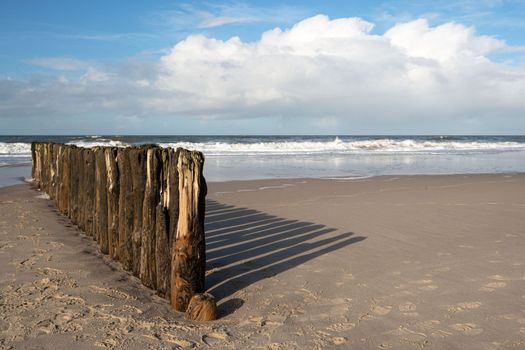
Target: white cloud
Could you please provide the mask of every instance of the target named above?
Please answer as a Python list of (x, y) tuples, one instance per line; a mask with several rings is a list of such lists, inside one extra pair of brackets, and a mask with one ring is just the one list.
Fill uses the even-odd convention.
[(405, 23), (399, 24), (389, 30), (385, 33), (384, 37), (389, 39), (392, 45), (403, 49), (406, 55), (410, 57), (421, 57), (445, 63), (451, 60), (468, 60), (474, 58), (480, 58), (506, 46), (503, 41), (487, 36), (476, 36), (474, 30), (455, 23), (447, 23), (431, 29), (425, 19), (420, 19)]
[[(162, 114), (168, 116), (187, 116), (188, 120), (232, 118), (241, 119), (268, 118), (269, 123), (279, 117), (292, 134), (314, 125), (313, 133), (337, 128), (337, 132), (464, 132), (525, 132), (525, 65), (513, 65), (491, 61), (490, 55), (501, 50), (513, 50), (505, 42), (490, 36), (478, 35), (474, 29), (458, 23), (446, 23), (432, 28), (425, 19), (396, 24), (382, 35), (372, 34), (373, 24), (359, 18), (346, 18), (331, 20), (324, 15), (304, 19), (285, 31), (278, 28), (265, 32), (257, 42), (244, 42), (238, 37), (220, 40), (200, 35), (192, 35), (179, 42), (155, 64), (132, 62), (104, 70), (85, 67), (85, 74), (78, 78), (76, 88), (70, 78), (66, 88), (58, 85), (50, 89), (48, 82), (44, 93), (25, 93), (24, 105), (13, 111), (36, 106), (54, 106), (54, 114), (61, 110), (75, 110), (75, 105), (87, 100), (82, 106), (93, 111), (134, 115)], [(39, 61), (40, 65), (67, 67), (52, 61)], [(9, 102), (9, 106), (17, 105), (11, 93)]]
[(223, 41), (199, 35), (191, 36), (177, 44), (161, 61), (162, 73), (156, 83), (161, 91), (182, 91), (189, 95), (182, 100), (163, 101), (158, 107), (167, 110), (212, 111), (240, 117), (267, 115), (298, 116), (316, 118), (328, 114), (343, 122), (371, 118), (379, 121), (399, 118), (420, 120), (427, 118), (451, 119), (469, 115), (522, 110), (525, 106), (519, 95), (525, 93), (525, 72), (523, 68), (491, 62), (488, 55), (507, 46), (504, 42), (492, 37), (476, 35), (473, 29), (454, 22), (430, 28), (425, 19), (395, 25), (383, 35), (371, 35), (372, 24), (358, 18), (333, 19), (320, 15), (305, 20), (284, 31), (278, 28), (264, 33), (259, 41), (247, 44), (236, 37)]

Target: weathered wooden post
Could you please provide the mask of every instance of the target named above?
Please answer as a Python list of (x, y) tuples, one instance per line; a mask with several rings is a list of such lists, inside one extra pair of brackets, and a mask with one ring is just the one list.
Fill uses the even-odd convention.
[(71, 148), (65, 145), (60, 145), (60, 157), (59, 162), (62, 164), (61, 169), (61, 177), (59, 186), (60, 190), (58, 201), (59, 205), (59, 210), (64, 214), (69, 215), (69, 203), (70, 181), (70, 150)]
[(146, 150), (142, 147), (134, 148), (129, 148), (129, 157), (131, 173), (132, 188), (133, 192), (132, 196), (133, 208), (133, 227), (131, 236), (132, 238), (132, 248), (133, 254), (132, 271), (135, 276), (140, 276), (141, 250), (143, 226), (143, 205), (145, 192), (146, 172), (145, 163), (146, 165)]
[(171, 269), (171, 256), (170, 252), (171, 248), (170, 241), (170, 222), (178, 220), (176, 216), (170, 216), (170, 205), (172, 205), (172, 201), (170, 198), (171, 193), (169, 185), (170, 173), (176, 173), (176, 166), (170, 169), (170, 153), (171, 149), (161, 149), (159, 154), (161, 166), (159, 178), (159, 182), (160, 200), (156, 207), (155, 228), (155, 251), (156, 273), (157, 278), (156, 283), (158, 294), (165, 297), (169, 297)]
[(93, 150), (89, 148), (83, 149), (85, 163), (84, 164), (84, 196), (83, 211), (84, 229), (88, 236), (92, 236), (95, 240), (96, 239), (95, 235), (93, 215), (94, 213), (95, 189), (95, 160)]
[(119, 175), (117, 163), (117, 148), (105, 148), (104, 152), (106, 168), (106, 184), (107, 192), (108, 224), (108, 250), (109, 254), (112, 259), (118, 260), (119, 216), (119, 192), (120, 190)]
[(132, 239), (133, 221), (133, 196), (130, 164), (129, 163), (129, 151), (125, 148), (119, 148), (117, 152), (117, 163), (118, 167), (120, 188), (119, 191), (119, 212), (118, 214), (119, 222), (118, 257), (124, 269), (128, 271), (132, 269), (133, 259)]
[(71, 161), (69, 169), (69, 175), (71, 179), (70, 195), (69, 200), (69, 206), (71, 213), (69, 216), (72, 222), (76, 225), (78, 225), (79, 219), (79, 211), (78, 204), (80, 196), (80, 165), (81, 167), (80, 148), (73, 146), (71, 148), (71, 155), (70, 157)]
[(179, 176), (179, 214), (174, 249), (172, 249), (171, 284), (171, 304), (176, 310), (184, 312), (194, 294), (204, 292), (205, 274), (205, 260), (204, 218), (206, 185), (202, 172), (204, 158), (201, 152), (193, 152), (181, 149), (179, 153), (177, 168)]
[(95, 236), (99, 244), (100, 250), (103, 254), (108, 254), (109, 250), (108, 243), (108, 210), (107, 187), (107, 183), (106, 166), (104, 149), (100, 147), (93, 148), (93, 150), (95, 157), (95, 207), (94, 216)]
[(146, 180), (144, 196), (143, 211), (143, 226), (141, 250), (140, 277), (143, 283), (147, 286), (155, 289), (157, 280), (156, 278), (155, 233), (156, 208), (159, 201), (159, 154), (159, 147), (154, 146), (144, 146), (146, 149)]

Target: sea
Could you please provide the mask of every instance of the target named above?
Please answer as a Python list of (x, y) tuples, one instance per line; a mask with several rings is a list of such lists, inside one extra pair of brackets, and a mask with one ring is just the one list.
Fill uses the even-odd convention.
[(41, 136), (0, 136), (0, 186), (15, 184), (31, 178), (31, 141), (46, 141), (78, 145), (83, 147), (104, 146), (126, 147), (131, 145), (156, 144), (165, 147), (182, 147), (203, 152), (205, 156), (205, 176), (208, 182), (240, 180), (286, 178), (361, 178), (380, 175), (507, 173), (525, 172), (525, 136), (475, 136), (441, 135), (426, 136), (378, 135), (359, 136), (347, 135), (273, 136), (159, 136), (143, 135), (125, 136), (111, 135)]

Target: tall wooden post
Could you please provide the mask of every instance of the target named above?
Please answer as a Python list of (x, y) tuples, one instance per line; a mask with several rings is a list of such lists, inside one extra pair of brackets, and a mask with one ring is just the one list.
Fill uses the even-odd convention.
[(157, 280), (156, 281), (155, 230), (156, 207), (159, 201), (159, 148), (155, 146), (146, 146), (146, 181), (144, 194), (143, 211), (143, 226), (141, 250), (140, 276), (142, 283), (151, 288), (155, 289)]
[(118, 260), (119, 216), (119, 193), (120, 189), (119, 174), (117, 163), (117, 148), (105, 148), (104, 152), (106, 168), (106, 178), (108, 221), (108, 250), (109, 254), (112, 259)]
[(179, 175), (179, 214), (175, 244), (172, 252), (171, 281), (171, 304), (177, 311), (185, 311), (193, 294), (204, 292), (205, 274), (205, 260), (204, 217), (204, 198), (206, 194), (206, 185), (202, 173), (204, 158), (200, 152), (192, 152), (180, 149), (177, 167)]
[(119, 148), (117, 154), (117, 162), (119, 174), (120, 189), (119, 190), (119, 212), (118, 216), (119, 220), (119, 225), (118, 254), (119, 260), (125, 270), (132, 270), (133, 255), (132, 244), (133, 212), (133, 206), (132, 197), (133, 197), (131, 176), (130, 172), (129, 155), (128, 149), (123, 148)]
[(145, 192), (146, 172), (146, 151), (144, 147), (129, 148), (129, 156), (132, 186), (133, 224), (131, 236), (132, 238), (132, 248), (133, 254), (132, 271), (135, 276), (140, 276), (141, 251), (143, 228), (143, 205)]
[(108, 243), (108, 213), (107, 182), (105, 154), (104, 149), (99, 147), (93, 149), (95, 156), (95, 206), (94, 217), (95, 235), (99, 244), (100, 250), (103, 254), (108, 254), (109, 250)]

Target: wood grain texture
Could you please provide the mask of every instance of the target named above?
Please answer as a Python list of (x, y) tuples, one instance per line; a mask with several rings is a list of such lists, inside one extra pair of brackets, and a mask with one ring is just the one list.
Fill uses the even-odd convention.
[(112, 259), (118, 260), (118, 248), (119, 226), (119, 204), (120, 182), (117, 161), (117, 148), (105, 148), (104, 152), (106, 168), (106, 186), (107, 196), (108, 218), (108, 253)]
[(202, 168), (204, 159), (201, 153), (184, 150), (180, 150), (178, 159), (177, 168), (179, 175), (179, 214), (174, 249), (172, 249), (171, 286), (171, 304), (177, 311), (185, 311), (191, 298), (194, 294), (204, 292), (205, 286), (205, 260), (204, 217), (205, 204), (204, 200), (206, 193), (206, 184), (202, 175)]

